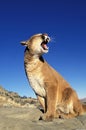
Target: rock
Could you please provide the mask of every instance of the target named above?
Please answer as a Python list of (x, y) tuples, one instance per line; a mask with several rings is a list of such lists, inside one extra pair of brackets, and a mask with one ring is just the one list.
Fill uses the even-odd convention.
[(39, 121), (40, 114), (41, 115), (42, 115), (41, 111), (39, 109), (35, 108), (7, 108), (1, 107), (0, 110), (0, 130), (86, 130), (86, 115), (80, 116), (76, 118), (68, 119), (54, 119), (54, 120), (50, 122), (42, 121), (43, 120)]

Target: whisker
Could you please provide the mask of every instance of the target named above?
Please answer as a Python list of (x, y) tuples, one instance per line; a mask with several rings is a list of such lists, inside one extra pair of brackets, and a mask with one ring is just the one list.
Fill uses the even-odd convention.
[(50, 39), (51, 37), (51, 42), (52, 42), (56, 43), (55, 38), (51, 36)]

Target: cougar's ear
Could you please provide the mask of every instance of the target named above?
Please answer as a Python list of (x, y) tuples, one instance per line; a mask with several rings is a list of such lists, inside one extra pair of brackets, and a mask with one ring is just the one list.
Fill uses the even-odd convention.
[(22, 44), (20, 45), (27, 46), (27, 41), (21, 41), (20, 43)]

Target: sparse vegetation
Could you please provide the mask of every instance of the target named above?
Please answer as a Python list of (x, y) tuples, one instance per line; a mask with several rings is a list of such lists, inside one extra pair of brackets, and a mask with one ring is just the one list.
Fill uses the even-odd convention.
[(8, 104), (12, 106), (28, 106), (28, 103), (30, 105), (34, 104), (36, 106), (40, 105), (39, 104), (37, 100), (33, 98), (29, 97), (31, 98), (29, 98), (25, 96), (21, 97), (22, 96), (18, 95), (18, 93), (10, 91), (10, 92), (6, 90), (2, 87), (0, 85), (0, 106), (4, 106), (4, 103), (7, 107), (8, 105)]

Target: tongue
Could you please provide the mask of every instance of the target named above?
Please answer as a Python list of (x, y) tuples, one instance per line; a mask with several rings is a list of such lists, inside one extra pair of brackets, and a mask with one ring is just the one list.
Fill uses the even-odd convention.
[(48, 48), (46, 44), (44, 44), (44, 49), (48, 50)]
[(48, 48), (46, 44), (42, 44), (43, 49), (48, 50)]

